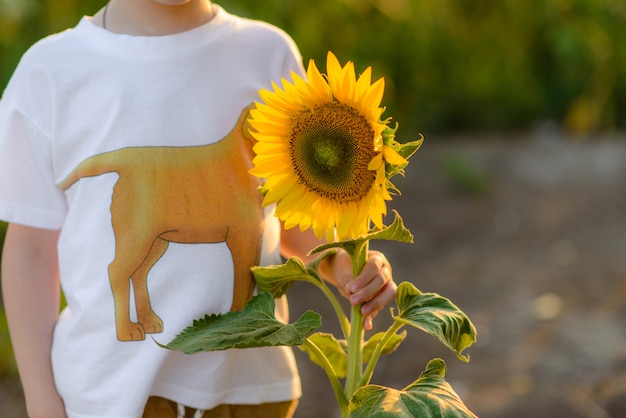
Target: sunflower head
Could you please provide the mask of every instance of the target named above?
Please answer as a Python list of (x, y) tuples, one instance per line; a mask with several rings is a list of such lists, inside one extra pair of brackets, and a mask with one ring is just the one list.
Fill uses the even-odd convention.
[(254, 146), (255, 155), (252, 174), (265, 179), (262, 189), (265, 205), (276, 204), (276, 214), (288, 228), (299, 226), (301, 230), (312, 228), (318, 238), (326, 236), (327, 240), (355, 238), (367, 233), (372, 223), (379, 228), (383, 227), (383, 217), (386, 213), (386, 201), (392, 199), (388, 189), (395, 190), (388, 177), (401, 172), (407, 163), (406, 159), (417, 147), (406, 148), (394, 141), (395, 129), (388, 128), (388, 120), (380, 121), (384, 109), (380, 105), (384, 90), (384, 78), (371, 82), (371, 68), (367, 68), (357, 79), (353, 62), (348, 62), (343, 68), (330, 51), (327, 57), (327, 75), (322, 75), (312, 59), (309, 63), (305, 79), (292, 72), (292, 82), (282, 79), (282, 88), (272, 82), (273, 91), (263, 90), (259, 92), (262, 100), (250, 113), (251, 133), (258, 142)]

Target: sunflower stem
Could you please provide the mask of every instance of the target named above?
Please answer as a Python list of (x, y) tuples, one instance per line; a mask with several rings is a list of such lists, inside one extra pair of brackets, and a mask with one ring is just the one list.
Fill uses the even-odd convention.
[(326, 373), (334, 392), (339, 405), (342, 412), (342, 416), (347, 416), (348, 404), (348, 400), (347, 400), (333, 366), (328, 359), (316, 344), (308, 338), (305, 338), (305, 345), (320, 361), (322, 367)]
[(339, 301), (330, 289), (326, 284), (324, 280), (321, 280), (317, 286), (324, 294), (327, 298), (331, 304), (335, 312), (337, 317), (345, 339), (347, 339), (350, 333), (350, 324), (344, 311)]
[(346, 398), (350, 399), (354, 393), (358, 388), (357, 386), (362, 377), (362, 350), (364, 335), (363, 320), (363, 316), (360, 311), (361, 307), (360, 305), (358, 306), (353, 306), (351, 312), (351, 325), (350, 334), (348, 340), (348, 366), (345, 389)]
[[(363, 315), (361, 312), (362, 304), (356, 306), (352, 306), (351, 313), (350, 333), (348, 339), (348, 360), (347, 373), (345, 387), (345, 395), (349, 401), (358, 388), (362, 377), (363, 371), (362, 351), (364, 338)], [(354, 277), (358, 276), (365, 265), (367, 261), (369, 243), (366, 239), (355, 251), (352, 255), (352, 264)]]
[(328, 286), (325, 279), (320, 275), (319, 268), (320, 260), (326, 257), (322, 256), (309, 264), (308, 269), (309, 274), (315, 277), (316, 280), (305, 280), (314, 285), (323, 292), (331, 304), (335, 312), (344, 337), (346, 339), (348, 338), (350, 326), (347, 316), (342, 306), (337, 298)]

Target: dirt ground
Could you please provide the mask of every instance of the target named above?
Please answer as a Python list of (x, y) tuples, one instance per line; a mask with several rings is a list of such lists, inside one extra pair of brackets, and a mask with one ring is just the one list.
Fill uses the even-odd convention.
[[(441, 356), (448, 365), (447, 379), (470, 409), (482, 418), (626, 418), (626, 136), (618, 134), (586, 139), (566, 138), (548, 127), (514, 139), (507, 137), (448, 139), (429, 137), (408, 166), (406, 178), (395, 178), (403, 196), (395, 198), (390, 207), (397, 209), (415, 236), (415, 244), (373, 243), (372, 247), (383, 250), (393, 264), (396, 281), (410, 281), (423, 291), (436, 292), (450, 298), (466, 312), (478, 328), (478, 342), (467, 350), (472, 362), (463, 363), (437, 341), (411, 328), (407, 339), (395, 353), (380, 360), (373, 382), (401, 389), (417, 378), (429, 360)], [(296, 349), (304, 390), (296, 418), (339, 418), (333, 394), (322, 371)], [(323, 296), (306, 284), (298, 284), (289, 292), (293, 320), (307, 309), (315, 308), (325, 317), (324, 331), (336, 330), (334, 317)], [(25, 418), (19, 387), (13, 382), (0, 382), (0, 418)], [(376, 330), (383, 330), (390, 319), (385, 310), (375, 322)]]

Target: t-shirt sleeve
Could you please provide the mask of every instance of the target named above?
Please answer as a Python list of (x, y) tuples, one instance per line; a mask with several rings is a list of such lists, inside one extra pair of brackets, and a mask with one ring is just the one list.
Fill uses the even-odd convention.
[(67, 211), (67, 207), (64, 193), (56, 187), (53, 172), (52, 146), (50, 139), (35, 122), (27, 117), (18, 107), (11, 96), (6, 94), (0, 101), (0, 219), (10, 222), (45, 229), (59, 229), (62, 225)]
[(294, 72), (299, 75), (305, 78), (305, 71), (303, 67), (302, 58), (301, 54), (296, 44), (291, 37), (287, 37), (288, 52), (284, 63), (283, 73), (291, 80), (291, 72)]
[[(270, 28), (270, 30), (266, 30), (263, 38), (266, 42), (256, 50), (257, 53), (261, 53), (263, 58), (270, 62), (270, 72), (271, 80), (280, 85), (283, 78), (289, 81), (293, 81), (292, 72), (304, 78), (305, 72), (302, 62), (302, 57), (298, 47), (292, 38), (285, 32), (282, 29), (272, 26), (260, 24), (262, 29)], [(267, 89), (271, 88), (268, 84)]]

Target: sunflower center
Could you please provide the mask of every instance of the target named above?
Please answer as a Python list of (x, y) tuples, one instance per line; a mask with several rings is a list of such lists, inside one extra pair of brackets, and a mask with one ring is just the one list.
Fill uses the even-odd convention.
[(327, 102), (305, 110), (295, 117), (290, 134), (290, 158), (296, 173), (304, 184), (312, 191), (319, 195), (340, 203), (361, 200), (369, 191), (375, 179), (375, 173), (367, 169), (375, 155), (373, 138), (374, 132), (369, 122), (354, 108), (343, 103)]

